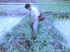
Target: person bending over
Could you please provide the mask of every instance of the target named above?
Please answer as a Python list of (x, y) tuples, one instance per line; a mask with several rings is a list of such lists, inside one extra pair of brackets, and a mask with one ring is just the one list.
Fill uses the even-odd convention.
[(33, 17), (34, 20), (32, 26), (33, 31), (32, 36), (32, 38), (35, 38), (36, 34), (37, 34), (38, 30), (39, 18), (40, 14), (39, 10), (35, 7), (33, 5), (33, 7), (29, 4), (25, 4), (25, 8), (29, 11), (30, 16)]

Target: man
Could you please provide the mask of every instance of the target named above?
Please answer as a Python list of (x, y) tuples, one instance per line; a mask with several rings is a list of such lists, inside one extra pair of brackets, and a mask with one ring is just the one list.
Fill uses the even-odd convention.
[(25, 7), (30, 13), (31, 17), (35, 18), (34, 19), (32, 26), (33, 32), (32, 36), (35, 37), (38, 31), (39, 18), (40, 14), (39, 10), (35, 7), (33, 7), (29, 4), (26, 4)]

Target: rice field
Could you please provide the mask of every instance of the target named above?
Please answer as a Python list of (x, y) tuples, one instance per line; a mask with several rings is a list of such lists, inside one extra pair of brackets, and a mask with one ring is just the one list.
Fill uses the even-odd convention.
[[(57, 13), (57, 14), (62, 12), (63, 13), (69, 13), (69, 4), (59, 3), (61, 4), (57, 3), (53, 3), (49, 2), (51, 3), (43, 3), (35, 6), (39, 6), (41, 10), (40, 10), (46, 18), (42, 21), (40, 21), (39, 26), (39, 30), (36, 36), (38, 37), (34, 40), (31, 39), (32, 35), (32, 31), (31, 26), (33, 18), (27, 17), (29, 16), (23, 17), (23, 13), (25, 13), (21, 11), (24, 11), (24, 5), (0, 5), (0, 37), (3, 37), (1, 38), (0, 39), (0, 52), (24, 52), (22, 51), (27, 52), (68, 52), (70, 51), (69, 44), (70, 46), (69, 42), (70, 38), (69, 37), (70, 35), (68, 34), (70, 34), (68, 29), (70, 28), (69, 21), (70, 23), (69, 17), (67, 21), (65, 18), (63, 20), (61, 17), (59, 20), (58, 16), (57, 17), (58, 18), (53, 18), (56, 17), (56, 13)], [(55, 16), (51, 14), (53, 14), (54, 12)], [(47, 13), (43, 13), (45, 12), (47, 11)], [(22, 15), (17, 15), (20, 14)], [(61, 21), (60, 19), (62, 19)], [(13, 16), (10, 16), (11, 15)], [(64, 31), (65, 30), (67, 31)]]

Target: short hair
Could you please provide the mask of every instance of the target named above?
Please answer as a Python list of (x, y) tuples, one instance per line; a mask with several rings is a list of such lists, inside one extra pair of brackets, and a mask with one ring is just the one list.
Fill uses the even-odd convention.
[(25, 7), (27, 10), (30, 6), (30, 4), (26, 4)]

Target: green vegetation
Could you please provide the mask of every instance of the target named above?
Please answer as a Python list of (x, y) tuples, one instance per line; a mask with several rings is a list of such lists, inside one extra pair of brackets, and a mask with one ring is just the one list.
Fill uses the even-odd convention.
[(40, 21), (39, 28), (39, 33), (38, 31), (36, 40), (33, 41), (31, 38), (32, 34), (31, 24), (32, 24), (33, 19), (29, 17), (28, 16), (22, 19), (22, 21), (20, 21), (20, 23), (14, 27), (11, 31), (12, 32), (7, 33), (6, 37), (4, 38), (7, 39), (7, 42), (5, 42), (2, 48), (4, 47), (9, 49), (6, 50), (6, 52), (12, 52), (10, 51), (15, 52), (21, 52), (19, 51), (24, 52), (22, 51), (27, 52), (56, 52), (54, 51), (59, 52), (68, 52), (70, 49), (66, 47), (66, 42), (62, 35), (61, 34), (53, 25), (53, 18), (50, 16), (45, 15), (46, 18), (42, 21)]

